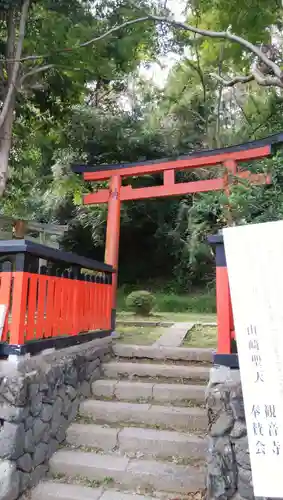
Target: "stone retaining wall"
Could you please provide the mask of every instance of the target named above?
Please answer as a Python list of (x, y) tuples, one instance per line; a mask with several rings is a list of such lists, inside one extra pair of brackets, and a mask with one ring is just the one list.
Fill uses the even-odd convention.
[(17, 365), (10, 361), (0, 361), (0, 500), (15, 500), (25, 490), (36, 484), (46, 473), (48, 469), (48, 461), (51, 456), (65, 439), (66, 429), (76, 416), (80, 400), (89, 397), (91, 393), (91, 385), (94, 380), (100, 377), (100, 365), (102, 360), (110, 354), (111, 344), (111, 338), (106, 338), (92, 341), (88, 343), (47, 354), (43, 354), (22, 361)]
[(208, 500), (217, 499), (226, 500), (234, 498), (250, 500), (254, 498), (247, 436), (241, 383), (239, 370), (233, 370), (223, 366), (211, 368), (210, 380), (206, 396), (206, 406), (208, 411), (209, 427), (208, 471), (207, 476)]

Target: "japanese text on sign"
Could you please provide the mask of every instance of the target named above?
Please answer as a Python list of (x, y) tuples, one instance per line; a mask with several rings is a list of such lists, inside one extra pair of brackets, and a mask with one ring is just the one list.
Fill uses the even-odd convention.
[(224, 230), (224, 241), (239, 358), (251, 463), (255, 496), (283, 498), (283, 483), (281, 478), (283, 467), (283, 320), (283, 221), (229, 228)]

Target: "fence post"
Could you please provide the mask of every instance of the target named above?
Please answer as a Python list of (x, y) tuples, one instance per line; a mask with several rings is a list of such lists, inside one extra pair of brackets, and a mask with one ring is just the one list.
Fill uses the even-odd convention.
[(9, 320), (10, 306), (10, 302), (12, 290), (12, 263), (9, 261), (7, 261), (2, 264), (1, 268), (0, 277), (0, 301), (1, 313), (0, 336), (0, 341), (6, 341), (8, 332)]
[(24, 344), (25, 338), (25, 330), (27, 302), (28, 275), (25, 271), (25, 253), (20, 253), (16, 255), (15, 265), (15, 269), (13, 273), (13, 295), (11, 313), (11, 317), (12, 319), (10, 329), (10, 337), (9, 344), (20, 345)]

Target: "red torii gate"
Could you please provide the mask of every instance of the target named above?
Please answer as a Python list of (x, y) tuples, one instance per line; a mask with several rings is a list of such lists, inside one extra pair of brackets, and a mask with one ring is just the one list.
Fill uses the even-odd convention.
[[(159, 160), (94, 166), (88, 165), (73, 165), (73, 172), (82, 173), (85, 181), (102, 181), (109, 180), (109, 187), (84, 196), (84, 204), (91, 204), (108, 203), (108, 211), (105, 256), (105, 262), (118, 270), (118, 262), (120, 227), (120, 205), (122, 201), (183, 195), (193, 193), (223, 190), (229, 193), (230, 176), (242, 179), (247, 179), (254, 184), (268, 184), (272, 181), (269, 176), (264, 174), (253, 174), (247, 170), (241, 172), (237, 163), (267, 157), (273, 154), (274, 147), (283, 142), (283, 132), (269, 136), (263, 139), (221, 149), (199, 151), (173, 159), (163, 159)], [(218, 339), (218, 354), (231, 354), (231, 338), (233, 327), (233, 322), (231, 318), (231, 309), (228, 278), (226, 267), (221, 259), (222, 264), (217, 267), (217, 295)], [(190, 182), (176, 182), (175, 171), (211, 167), (224, 166), (224, 172), (221, 177)], [(130, 185), (122, 186), (122, 179), (129, 177), (163, 173), (163, 185), (138, 188), (134, 188)], [(115, 327), (117, 276), (116, 272), (112, 290), (113, 328)]]

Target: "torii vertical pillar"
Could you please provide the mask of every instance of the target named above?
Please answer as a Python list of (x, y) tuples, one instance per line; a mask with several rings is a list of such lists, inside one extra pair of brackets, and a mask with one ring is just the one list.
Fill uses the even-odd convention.
[(224, 243), (222, 234), (207, 237), (209, 242), (215, 248), (216, 268), (216, 297), (217, 319), (218, 340), (217, 345), (217, 352), (214, 356), (214, 363), (232, 368), (238, 368), (237, 346), (235, 340), (235, 333), (231, 299)]
[(113, 267), (115, 271), (112, 276), (112, 292), (111, 296), (112, 308), (112, 313), (111, 328), (115, 330), (116, 314), (116, 297), (117, 293), (118, 271), (119, 248), (120, 226), (120, 218), (121, 200), (120, 196), (121, 186), (121, 177), (118, 175), (113, 175), (110, 180), (109, 190), (108, 209), (106, 237), (105, 258), (105, 262)]

